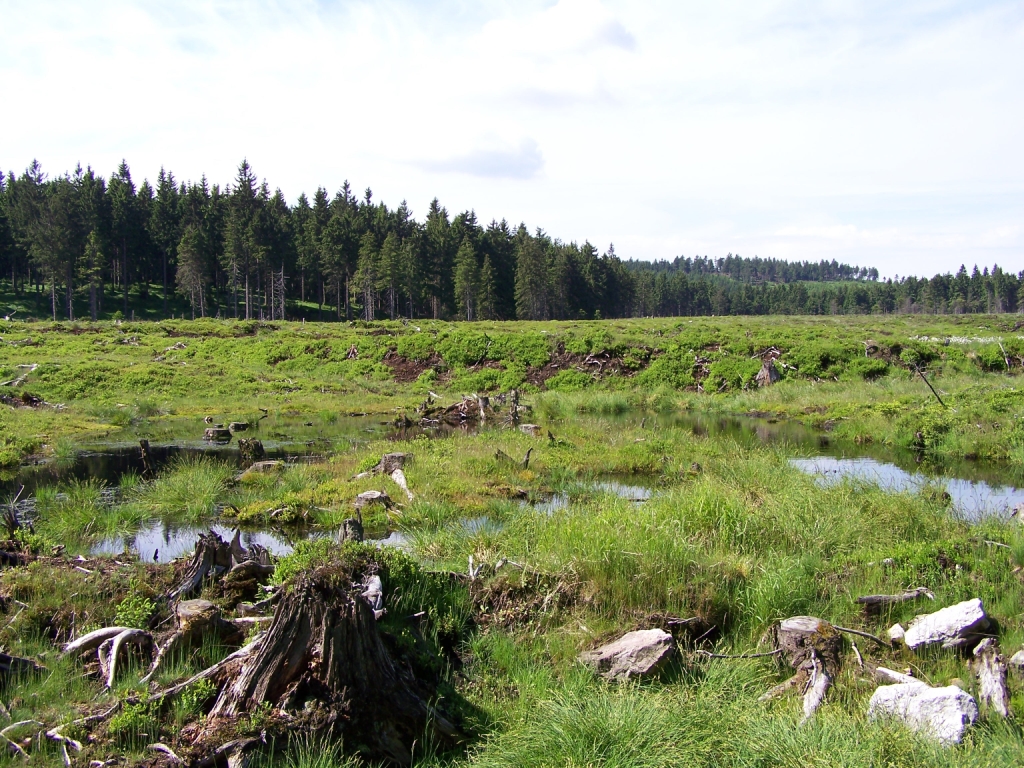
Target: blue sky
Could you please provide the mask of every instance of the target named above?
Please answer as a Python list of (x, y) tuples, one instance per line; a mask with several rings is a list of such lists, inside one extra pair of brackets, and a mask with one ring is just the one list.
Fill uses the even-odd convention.
[(884, 275), (930, 274), (977, 262), (1024, 270), (1024, 4), (1017, 2), (625, 2), (586, 0), (551, 2), (168, 2), (0, 0), (0, 105), (0, 166), (19, 171), (36, 157), (51, 174), (85, 163), (108, 175), (124, 157), (137, 177), (154, 177), (162, 164), (181, 178), (228, 182), (242, 157), (291, 199), (322, 185), (333, 192), (346, 180), (394, 206), (405, 198), (419, 216), (436, 194), (452, 213), (472, 206), (482, 221), (505, 217), (564, 239), (614, 245), (621, 256), (649, 259), (733, 253), (790, 259), (835, 259), (878, 267)]

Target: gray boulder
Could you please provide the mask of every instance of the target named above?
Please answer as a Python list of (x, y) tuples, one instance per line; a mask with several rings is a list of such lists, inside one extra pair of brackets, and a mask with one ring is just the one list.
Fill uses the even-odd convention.
[(916, 617), (905, 630), (904, 641), (908, 648), (912, 649), (940, 642), (943, 648), (954, 648), (969, 645), (977, 640), (979, 635), (990, 626), (990, 622), (985, 612), (980, 599), (976, 598), (941, 609), (934, 613)]
[(613, 642), (594, 650), (582, 653), (579, 658), (584, 663), (592, 667), (604, 677), (610, 680), (626, 680), (655, 673), (671, 655), (674, 645), (672, 635), (659, 629), (631, 631)]
[(967, 727), (977, 721), (979, 712), (977, 704), (973, 697), (956, 686), (934, 688), (922, 683), (914, 682), (879, 687), (871, 697), (868, 709), (868, 717), (873, 720), (885, 717), (899, 720), (910, 729), (948, 745), (960, 742)]

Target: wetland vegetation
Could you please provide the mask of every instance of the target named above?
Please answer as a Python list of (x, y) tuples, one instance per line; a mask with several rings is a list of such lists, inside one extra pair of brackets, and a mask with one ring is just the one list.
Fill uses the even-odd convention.
[[(0, 762), (62, 763), (171, 764), (155, 743), (196, 765), (226, 743), (244, 743), (250, 761), (268, 765), (355, 765), (383, 759), (442, 766), (1015, 765), (1024, 746), (1018, 725), (986, 708), (958, 746), (947, 747), (891, 721), (867, 718), (875, 665), (902, 671), (940, 687), (952, 682), (980, 696), (969, 653), (932, 647), (917, 649), (843, 634), (843, 663), (823, 704), (805, 724), (798, 694), (763, 703), (758, 697), (793, 673), (777, 656), (713, 658), (772, 652), (771, 630), (787, 617), (809, 615), (877, 637), (925, 612), (980, 597), (1006, 659), (1024, 645), (1024, 528), (1009, 514), (1024, 483), (1024, 334), (1009, 314), (951, 317), (684, 318), (527, 323), (421, 321), (335, 324), (217, 321), (0, 323), (0, 455), (9, 528), (0, 577), (0, 652), (46, 667), (0, 672), (0, 729), (17, 722)], [(275, 592), (281, 614), (313, 595), (350, 609), (378, 575), (384, 608), (370, 644), (430, 717), (344, 699), (316, 669), (292, 692), (243, 697), (214, 674), (179, 686), (253, 641), (269, 643), (247, 606)], [(61, 646), (104, 626), (143, 630), (159, 645), (182, 620), (172, 595), (185, 577), (200, 534), (212, 527), (227, 541), (235, 527), (243, 532), (232, 563), (253, 562), (244, 575), (210, 575), (188, 596), (209, 599), (241, 636), (211, 631), (177, 647), (144, 684), (152, 656), (143, 645), (125, 652), (109, 689), (95, 654), (63, 654)], [(676, 653), (657, 675), (623, 683), (606, 681), (578, 661), (579, 655), (629, 631), (659, 628), (671, 634)], [(899, 466), (922, 480), (902, 488), (854, 476), (825, 483), (792, 460), (853, 457)], [(979, 515), (963, 515), (947, 492), (948, 478), (1010, 489)], [(866, 611), (856, 598), (920, 589), (934, 597)], [(241, 437), (259, 439), (271, 463), (248, 471), (235, 446)], [(225, 447), (202, 442), (206, 422), (243, 424)], [(397, 734), (419, 722), (403, 753), (372, 735), (383, 722)], [(1024, 716), (1024, 681), (1010, 669), (1010, 710)], [(365, 541), (337, 543), (348, 519), (358, 516)], [(379, 462), (391, 453), (407, 455), (399, 478)], [(300, 610), (297, 621), (327, 628), (330, 618)], [(372, 491), (387, 493), (389, 503), (355, 503)], [(769, 387), (756, 381), (770, 367)]]

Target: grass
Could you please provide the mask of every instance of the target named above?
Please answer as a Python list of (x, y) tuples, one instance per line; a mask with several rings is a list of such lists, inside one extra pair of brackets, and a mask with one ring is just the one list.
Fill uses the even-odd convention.
[[(649, 320), (508, 325), (423, 323), (419, 333), (399, 324), (306, 325), (217, 322), (12, 324), (5, 336), (31, 335), (39, 344), (0, 349), (0, 378), (17, 363), (42, 363), (26, 386), (65, 409), (0, 408), (0, 458), (34, 450), (72, 457), (82, 437), (143, 426), (155, 432), (201, 415), (257, 415), (256, 407), (341, 430), (350, 412), (409, 413), (431, 390), (453, 400), (466, 386), (519, 385), (551, 440), (497, 428), (438, 439), (339, 439), (325, 461), (236, 481), (234, 468), (208, 459), (179, 459), (153, 478), (123, 477), (119, 503), (104, 504), (100, 485), (87, 481), (39, 491), (35, 549), (44, 556), (59, 542), (69, 555), (86, 554), (98, 538), (129, 534), (149, 518), (192, 524), (302, 525), (329, 534), (349, 515), (358, 492), (385, 489), (401, 507), (364, 509), (363, 523), (373, 536), (397, 529), (407, 537), (412, 557), (390, 549), (380, 554), (389, 614), (381, 625), (399, 648), (441, 681), (446, 701), (460, 702), (470, 738), (463, 751), (440, 756), (418, 745), (416, 764), (434, 766), (914, 766), (1015, 765), (1024, 743), (1018, 727), (985, 716), (960, 747), (944, 750), (892, 723), (870, 723), (864, 714), (874, 685), (849, 661), (816, 719), (802, 727), (796, 697), (760, 705), (758, 696), (790, 673), (773, 659), (725, 662), (683, 652), (660, 679), (629, 685), (607, 685), (575, 662), (580, 651), (668, 616), (699, 619), (714, 647), (729, 653), (763, 650), (765, 633), (778, 619), (803, 613), (876, 634), (919, 613), (978, 596), (997, 621), (1004, 654), (1024, 644), (1024, 528), (993, 519), (972, 526), (952, 516), (939, 492), (895, 493), (853, 480), (823, 487), (788, 463), (800, 448), (673, 426), (676, 414), (761, 414), (829, 429), (830, 439), (1024, 467), (1024, 396), (1019, 379), (989, 365), (989, 337), (1016, 338), (1001, 318), (869, 318)], [(137, 668), (126, 669), (113, 693), (54, 653), (55, 642), (120, 617), (136, 623), (166, 619), (159, 597), (173, 578), (173, 568), (91, 557), (82, 572), (60, 556), (0, 572), (0, 596), (8, 600), (0, 639), (5, 651), (44, 659), (53, 674), (7, 680), (0, 691), (15, 718), (58, 723), (133, 693)], [(195, 690), (162, 713), (128, 708), (102, 747), (139, 760), (146, 744), (173, 736), (207, 710), (211, 691)], [(956, 678), (974, 687), (966, 661), (951, 651), (895, 652), (857, 641), (863, 656), (943, 685)], [(265, 763), (315, 768), (358, 764), (340, 745), (298, 740)], [(616, 376), (537, 378), (552, 362), (604, 351), (622, 363)], [(774, 343), (791, 369), (774, 388), (745, 388), (751, 354)], [(221, 658), (228, 649), (205, 643), (171, 659), (157, 682), (168, 685)], [(927, 586), (937, 597), (867, 617), (854, 601), (861, 594), (898, 592)], [(414, 455), (405, 469), (413, 502), (388, 477), (353, 478), (391, 450)], [(322, 539), (281, 560), (278, 581), (338, 555), (332, 539)], [(388, 364), (396, 354), (406, 360), (442, 360), (426, 379), (397, 383)], [(595, 482), (611, 477), (652, 490), (650, 500), (634, 504)], [(448, 574), (465, 573), (470, 556), (475, 564), (517, 563), (466, 587)], [(948, 408), (942, 408), (908, 365), (925, 362)], [(528, 470), (500, 463), (495, 450), (519, 458), (534, 448)], [(1011, 676), (1012, 707), (1024, 717), (1024, 684)], [(881, 358), (863, 357), (867, 338), (886, 348)], [(422, 632), (414, 632), (402, 618), (423, 611)], [(274, 417), (254, 435), (273, 440)], [(694, 368), (694, 356), (709, 359), (707, 374)], [(566, 505), (531, 506), (555, 495)]]

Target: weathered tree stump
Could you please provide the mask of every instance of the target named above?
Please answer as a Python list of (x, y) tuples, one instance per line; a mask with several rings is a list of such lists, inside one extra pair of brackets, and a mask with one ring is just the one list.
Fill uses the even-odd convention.
[(803, 701), (804, 721), (808, 720), (823, 702), (825, 696), (841, 666), (840, 654), (842, 647), (841, 635), (830, 623), (815, 617), (798, 616), (783, 620), (774, 629), (775, 647), (797, 672), (789, 680), (772, 689), (762, 696), (762, 700), (773, 698), (796, 686), (802, 687), (804, 691)]
[(150, 444), (148, 440), (144, 439), (139, 439), (140, 448), (140, 452), (143, 468), (142, 477), (152, 477), (154, 470), (151, 459), (150, 450)]
[(763, 361), (761, 369), (755, 377), (756, 384), (760, 387), (770, 386), (781, 380), (781, 375), (775, 366), (773, 359), (769, 357)]
[(361, 522), (355, 518), (349, 518), (344, 520), (338, 537), (338, 543), (342, 544), (348, 541), (362, 542), (364, 538), (364, 531)]
[(168, 600), (173, 601), (187, 597), (196, 592), (200, 587), (204, 579), (211, 573), (217, 574), (226, 572), (232, 565), (232, 554), (230, 546), (216, 532), (211, 531), (207, 534), (200, 534), (194, 553), (179, 584), (168, 593)]
[(185, 648), (206, 636), (215, 636), (224, 641), (240, 641), (243, 635), (234, 624), (223, 619), (219, 607), (206, 600), (196, 599), (180, 601), (175, 606), (175, 629), (160, 645), (158, 651), (149, 671), (141, 682), (146, 683), (159, 669), (169, 654), (179, 648)]
[(411, 763), (413, 742), (422, 743), (425, 735), (448, 747), (457, 737), (456, 729), (427, 703), (433, 695), (402, 665), (395, 664), (379, 634), (373, 611), (352, 581), (360, 580), (340, 565), (322, 568), (300, 577), (277, 606), (271, 625), (259, 646), (245, 658), (234, 679), (221, 690), (209, 718), (238, 717), (265, 703), (293, 714), (301, 726), (322, 734), (329, 731), (363, 745), (370, 759), (382, 759), (405, 765)]
[(261, 441), (256, 438), (239, 438), (238, 443), (241, 458), (243, 465), (247, 467), (252, 465), (265, 459), (266, 453)]

